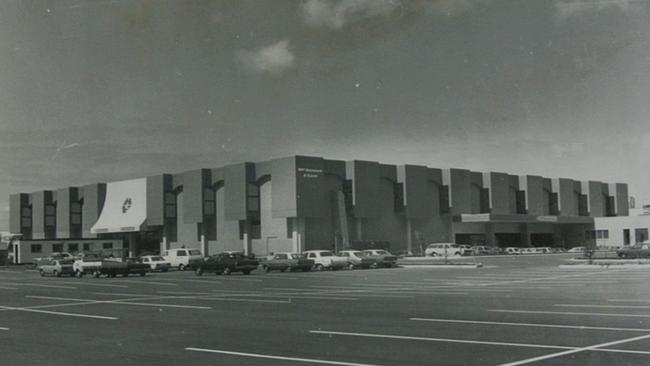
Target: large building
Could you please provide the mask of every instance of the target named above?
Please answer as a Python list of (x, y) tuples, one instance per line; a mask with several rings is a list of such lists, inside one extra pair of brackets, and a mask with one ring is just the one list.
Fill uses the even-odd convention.
[[(341, 248), (358, 245), (382, 244), (394, 251), (407, 250), (417, 251), (430, 242), (447, 242), (508, 246), (571, 246), (584, 244), (588, 239), (585, 233), (594, 229), (594, 217), (628, 215), (627, 184), (592, 181), (582, 182), (564, 178), (554, 179), (531, 175), (519, 176), (495, 172), (482, 173), (461, 169), (441, 169), (415, 165), (391, 165), (368, 161), (343, 161), (304, 156), (294, 156), (255, 163), (251, 162), (115, 182), (94, 184), (12, 195), (10, 206), (10, 231), (23, 234), (23, 243), (51, 243), (61, 250), (80, 249), (79, 243), (122, 246), (130, 255), (179, 247), (199, 248), (206, 254), (229, 250), (241, 250), (259, 255), (280, 251), (298, 251), (320, 248)], [(43, 253), (53, 249), (35, 245)]]

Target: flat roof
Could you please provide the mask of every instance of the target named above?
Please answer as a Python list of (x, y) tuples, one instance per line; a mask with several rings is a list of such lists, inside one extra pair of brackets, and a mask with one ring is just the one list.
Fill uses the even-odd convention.
[(546, 223), (569, 224), (594, 224), (594, 218), (587, 216), (567, 216), (545, 215), (506, 214), (498, 214), (484, 213), (482, 214), (463, 214), (454, 216), (454, 221), (464, 223)]

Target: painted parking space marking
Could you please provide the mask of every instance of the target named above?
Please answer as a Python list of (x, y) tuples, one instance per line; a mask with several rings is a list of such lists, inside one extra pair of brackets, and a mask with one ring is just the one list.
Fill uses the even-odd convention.
[(594, 304), (555, 304), (552, 306), (561, 307), (587, 308), (601, 308), (622, 309), (650, 309), (650, 305), (616, 305)]
[(548, 345), (524, 343), (501, 342), (491, 341), (468, 340), (458, 339), (425, 337), (413, 336), (393, 335), (369, 333), (344, 332), (336, 331), (310, 330), (309, 333), (315, 334), (347, 336), (373, 338), (375, 338), (409, 340), (426, 341), (433, 342), (450, 343), (473, 344), (503, 346), (548, 349), (575, 349), (576, 347), (557, 345)]
[(415, 321), (427, 322), (446, 323), (477, 324), (488, 325), (511, 326), (530, 327), (553, 328), (568, 329), (587, 330), (610, 331), (633, 332), (637, 332), (650, 333), (650, 329), (638, 328), (629, 328), (607, 327), (588, 326), (580, 325), (577, 326), (573, 325), (549, 324), (531, 323), (506, 322), (486, 321), (467, 320), (449, 319), (426, 318), (410, 318), (410, 320)]
[[(144, 281), (133, 280), (122, 279), (118, 280), (110, 280), (113, 281), (118, 281), (124, 283), (141, 284), (148, 285), (169, 286), (178, 286), (178, 284), (174, 283), (172, 283), (151, 281), (142, 280)], [(104, 279), (103, 281), (108, 281)]]
[(27, 295), (26, 298), (38, 299), (72, 301), (86, 302), (89, 304), (113, 304), (122, 305), (145, 306), (157, 307), (180, 308), (203, 310), (208, 310), (212, 309), (211, 307), (190, 305), (164, 304), (133, 302), (136, 300), (156, 300), (170, 298), (168, 297), (153, 297), (133, 299), (104, 300), (86, 299), (43, 296), (35, 296)]
[(93, 286), (100, 287), (121, 288), (129, 288), (129, 286), (125, 285), (110, 284), (96, 283), (89, 281), (88, 282), (84, 281), (57, 281), (57, 283), (68, 284), (79, 286)]
[(75, 313), (62, 312), (43, 310), (32, 308), (9, 307), (5, 306), (0, 306), (0, 309), (4, 309), (8, 310), (17, 311), (37, 313), (73, 317), (88, 318), (106, 320), (116, 320), (119, 318), (114, 317), (95, 315)]
[[(627, 343), (650, 338), (650, 334), (646, 334), (646, 335), (598, 344), (594, 345), (556, 353), (535, 357), (513, 362), (502, 364), (498, 366), (515, 366), (527, 364), (548, 359), (564, 356), (581, 352), (589, 351), (616, 352), (621, 350), (611, 350), (604, 348), (610, 346)], [(635, 351), (625, 352), (628, 353), (632, 353)]]
[(0, 286), (0, 289), (9, 290), (17, 290), (19, 289), (14, 287)]
[(189, 351), (213, 353), (236, 356), (257, 358), (299, 362), (302, 363), (312, 363), (347, 366), (380, 366), (376, 364), (367, 364), (348, 362), (305, 358), (289, 357), (274, 355), (252, 353), (238, 352), (222, 350), (188, 347), (184, 349)]
[(67, 286), (50, 285), (31, 283), (5, 283), (11, 286), (21, 286), (38, 287), (47, 288), (66, 289), (77, 289), (77, 287)]
[(11, 328), (4, 327), (0, 327), (0, 331), (9, 331), (10, 329)]
[(493, 312), (509, 313), (532, 314), (558, 315), (586, 316), (592, 316), (615, 317), (629, 317), (650, 318), (650, 315), (642, 314), (629, 314), (607, 313), (596, 313), (574, 312), (547, 311), (521, 310), (499, 309), (488, 309), (488, 311)]

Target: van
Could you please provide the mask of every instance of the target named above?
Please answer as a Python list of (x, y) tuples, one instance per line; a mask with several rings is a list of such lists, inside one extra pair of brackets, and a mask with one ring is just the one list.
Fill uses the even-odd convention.
[(181, 248), (175, 249), (170, 249), (163, 252), (162, 256), (166, 262), (170, 263), (171, 267), (175, 267), (181, 271), (187, 268), (191, 261), (196, 260), (202, 261), (203, 257), (202, 253), (199, 249)]
[[(457, 256), (464, 255), (466, 249), (457, 244), (453, 243), (433, 243), (429, 244), (425, 250), (425, 256), (453, 256), (453, 255)], [(471, 253), (471, 249), (467, 250)]]

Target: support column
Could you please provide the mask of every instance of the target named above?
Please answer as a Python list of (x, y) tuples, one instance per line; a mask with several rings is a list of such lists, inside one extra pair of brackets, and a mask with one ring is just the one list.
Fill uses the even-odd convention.
[(496, 246), (496, 241), (494, 228), (494, 224), (492, 223), (486, 223), (485, 226), (485, 231), (486, 241), (485, 245), (492, 247)]
[(129, 246), (129, 257), (136, 257), (136, 253), (137, 249), (136, 244), (136, 233), (134, 232), (132, 232), (128, 234)]
[(529, 229), (527, 224), (521, 224), (520, 228), (521, 234), (522, 246), (525, 247), (530, 247), (531, 243)]
[(243, 244), (243, 250), (245, 255), (247, 255), (251, 254), (251, 241), (250, 228), (251, 230), (249, 219), (244, 222)]
[(412, 239), (413, 241), (412, 234), (412, 229), (411, 220), (410, 218), (406, 218), (407, 244), (407, 250), (410, 252), (412, 252), (413, 246)]
[(296, 252), (302, 252), (306, 250), (304, 241), (305, 239), (305, 218), (295, 218), (295, 223), (292, 234), (293, 238), (293, 250)]
[(362, 219), (360, 218), (356, 218), (355, 220), (356, 230), (356, 234), (357, 240), (361, 241), (362, 239)]

